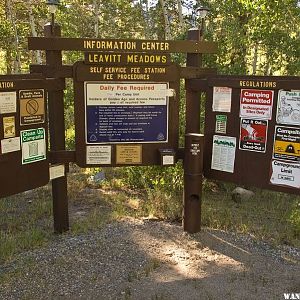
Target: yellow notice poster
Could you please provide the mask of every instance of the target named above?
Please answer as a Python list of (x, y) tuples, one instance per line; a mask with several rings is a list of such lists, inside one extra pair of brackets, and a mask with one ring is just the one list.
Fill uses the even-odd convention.
[(141, 164), (142, 162), (142, 145), (117, 145), (116, 148), (116, 163), (119, 164)]
[(15, 117), (13, 116), (9, 117), (3, 117), (3, 124), (4, 134), (4, 138), (10, 138), (15, 137), (16, 130), (15, 127)]
[(274, 143), (273, 156), (275, 159), (279, 159), (297, 162), (300, 162), (300, 128), (294, 127), (275, 126), (275, 130)]

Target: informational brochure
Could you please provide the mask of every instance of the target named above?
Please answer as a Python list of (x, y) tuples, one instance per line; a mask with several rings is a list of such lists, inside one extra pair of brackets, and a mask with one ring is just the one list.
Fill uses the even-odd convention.
[(16, 92), (1, 92), (0, 95), (0, 114), (15, 113), (16, 111), (17, 106), (16, 101)]
[(300, 125), (300, 91), (288, 91), (280, 90), (278, 94), (277, 111), (276, 122), (282, 124), (296, 125)]
[(224, 87), (213, 87), (213, 105), (212, 109), (213, 111), (226, 112), (230, 112), (231, 110), (231, 104), (232, 92), (232, 88)]
[(237, 138), (233, 137), (214, 135), (213, 138), (213, 145), (212, 154), (211, 169), (227, 172), (232, 173), (234, 172), (235, 155), (236, 149), (236, 139)]

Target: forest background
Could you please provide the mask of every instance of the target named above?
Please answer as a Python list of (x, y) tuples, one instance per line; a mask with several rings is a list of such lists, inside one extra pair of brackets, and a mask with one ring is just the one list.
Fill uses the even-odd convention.
[[(218, 42), (218, 54), (204, 56), (203, 67), (217, 68), (219, 74), (261, 75), (279, 75), (300, 76), (300, 0), (223, 0), (192, 1), (180, 0), (70, 0), (60, 1), (59, 8), (55, 16), (56, 20), (61, 26), (63, 37), (72, 37), (177, 40), (185, 39), (190, 28), (200, 26), (200, 21), (195, 11), (201, 5), (208, 7), (211, 11), (205, 20), (204, 40)], [(300, 197), (289, 195), (281, 195), (264, 191), (257, 191), (255, 202), (247, 203), (242, 207), (230, 202), (228, 192), (232, 189), (232, 185), (205, 181), (205, 189), (209, 194), (204, 200), (205, 206), (203, 220), (204, 225), (226, 229), (233, 227), (240, 231), (255, 232), (260, 227), (265, 228), (260, 233), (261, 237), (267, 236), (278, 242), (284, 242), (294, 245), (299, 245), (300, 226)], [(0, 74), (8, 74), (29, 73), (29, 64), (38, 64), (45, 63), (45, 53), (41, 51), (27, 51), (27, 36), (43, 36), (44, 25), (51, 19), (45, 0), (0, 0)], [(158, 167), (131, 167), (114, 170), (106, 170), (106, 180), (96, 185), (109, 185), (115, 188), (134, 188), (145, 192), (144, 196), (147, 200), (147, 205), (143, 205), (144, 214), (153, 214), (161, 218), (180, 219), (182, 207), (182, 167), (180, 163), (174, 167), (162, 169)], [(74, 149), (74, 105), (72, 81), (67, 79), (67, 88), (65, 92), (65, 112), (67, 149)], [(74, 200), (80, 190), (86, 188), (86, 179), (94, 179), (96, 174), (102, 173), (100, 169), (92, 169), (78, 175), (73, 192), (69, 196)], [(71, 64), (84, 58), (82, 53), (69, 51), (63, 53), (64, 64)], [(184, 133), (184, 91), (182, 89), (180, 115), (180, 140), (182, 146)], [(172, 60), (183, 66), (185, 65), (185, 55), (175, 53)], [(268, 227), (263, 219), (265, 212), (269, 213)], [(254, 213), (249, 213), (250, 209), (259, 213), (259, 219)], [(260, 220), (260, 224), (251, 224), (254, 219)], [(242, 208), (242, 213), (238, 215), (237, 210)], [(275, 226), (278, 233), (275, 238)], [(70, 176), (70, 182), (74, 184)]]

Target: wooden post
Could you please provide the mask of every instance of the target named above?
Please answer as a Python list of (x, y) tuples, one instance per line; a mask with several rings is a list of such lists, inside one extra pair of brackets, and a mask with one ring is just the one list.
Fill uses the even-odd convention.
[[(65, 133), (64, 110), (64, 94), (63, 90), (48, 92), (49, 127), (50, 139), (50, 151), (65, 150)], [(54, 232), (59, 233), (69, 230), (68, 200), (67, 191), (67, 176), (52, 180), (53, 215), (54, 219)], [(62, 65), (62, 55), (61, 51), (46, 50), (46, 62), (52, 73), (50, 78), (55, 78), (55, 70)], [(45, 24), (44, 31), (45, 37), (61, 37), (61, 30), (59, 25), (55, 24), (53, 29), (51, 24)]]
[(190, 133), (185, 135), (185, 145), (184, 168), (184, 220), (183, 224), (184, 230), (190, 233), (195, 233), (200, 231), (201, 227), (201, 207), (202, 185), (203, 163), (203, 152), (204, 136), (200, 134)]
[[(185, 143), (184, 166), (184, 189), (183, 200), (184, 204), (183, 217), (183, 225), (184, 231), (191, 233), (199, 232), (201, 228), (201, 206), (202, 184), (203, 154), (203, 144), (204, 137), (198, 133), (200, 133), (200, 110), (201, 106), (200, 99), (200, 92), (196, 92), (188, 88), (188, 84), (186, 84), (186, 128)], [(202, 56), (199, 54), (187, 54), (187, 66), (201, 67), (202, 63)], [(200, 40), (200, 31), (194, 28), (188, 31), (188, 40)], [(186, 82), (188, 83), (188, 78)]]

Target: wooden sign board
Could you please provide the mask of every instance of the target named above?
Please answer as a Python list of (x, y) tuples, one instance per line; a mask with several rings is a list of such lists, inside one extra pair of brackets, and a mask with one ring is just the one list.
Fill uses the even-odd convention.
[(291, 193), (300, 194), (300, 91), (300, 77), (294, 77), (224, 76), (219, 75), (208, 80), (208, 85), (206, 105), (205, 126), (204, 173), (207, 178), (234, 182), (238, 184), (257, 187)]
[[(161, 164), (160, 149), (171, 149), (174, 153), (178, 149), (179, 107), (179, 70), (176, 65), (164, 66), (112, 66), (103, 65), (99, 66), (87, 65), (81, 62), (75, 65), (74, 73), (75, 109), (76, 157), (77, 164), (82, 167), (101, 166), (153, 165)], [(94, 68), (98, 68), (99, 73), (90, 72)], [(159, 72), (148, 73), (153, 69)]]
[(30, 75), (27, 80), (25, 75), (20, 76), (16, 75), (14, 76), (0, 76), (0, 184), (0, 197), (4, 197), (42, 186), (49, 182), (49, 166), (47, 146), (46, 99), (46, 81), (39, 78), (35, 79)]
[(217, 44), (213, 42), (180, 40), (175, 41), (171, 40), (133, 40), (129, 39), (125, 40), (121, 39), (105, 39), (71, 38), (53, 37), (49, 38), (41, 37), (28, 37), (28, 50), (70, 50), (75, 51), (108, 52), (140, 52), (147, 53), (145, 52), (155, 53), (159, 52), (168, 53), (217, 53)]
[(139, 65), (143, 64), (154, 65), (171, 65), (171, 58), (170, 54), (164, 53), (122, 53), (100, 52), (85, 52), (85, 64), (93, 64), (108, 65), (112, 64), (127, 65)]

